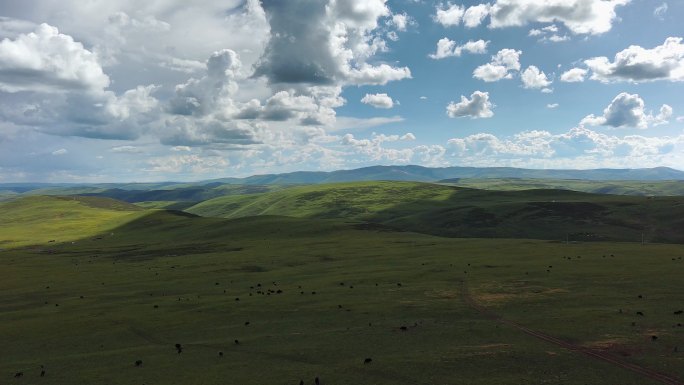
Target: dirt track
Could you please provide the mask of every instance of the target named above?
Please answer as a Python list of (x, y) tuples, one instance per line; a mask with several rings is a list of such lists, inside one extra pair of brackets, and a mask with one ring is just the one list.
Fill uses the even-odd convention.
[(605, 361), (622, 368), (639, 374), (654, 381), (670, 385), (684, 385), (684, 382), (672, 377), (632, 363), (627, 362), (606, 352), (594, 350), (589, 348), (573, 344), (536, 330), (531, 329), (513, 321), (505, 319), (501, 316), (492, 312), (476, 302), (474, 298), (471, 296), (466, 282), (461, 280), (461, 294), (465, 303), (486, 317), (499, 323), (511, 326), (531, 336), (575, 352), (580, 353), (595, 359)]

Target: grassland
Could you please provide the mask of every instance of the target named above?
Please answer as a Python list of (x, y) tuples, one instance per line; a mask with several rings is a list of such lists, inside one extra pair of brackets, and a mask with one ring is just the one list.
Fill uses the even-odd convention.
[(664, 242), (684, 242), (684, 197), (651, 197), (592, 194), (561, 190), (488, 191), (414, 182), (356, 182), (336, 184), (304, 186), (267, 193), (221, 197), (202, 202), (184, 210), (202, 216), (233, 218), (261, 215), (281, 215), (308, 218), (341, 218), (371, 222), (396, 229), (450, 237), (519, 238), (584, 241), (589, 240), (620, 241), (640, 241), (643, 234), (645, 241)]
[(571, 190), (597, 194), (627, 195), (642, 196), (684, 196), (684, 181), (675, 180), (671, 181), (604, 181), (569, 179), (536, 179), (514, 178), (460, 178), (455, 180), (445, 180), (441, 182), (447, 185), (478, 189), (502, 191), (513, 191), (539, 189)]
[(36, 244), (46, 244), (52, 241), (69, 242), (96, 235), (115, 228), (144, 214), (140, 208), (134, 205), (106, 198), (95, 198), (72, 196), (34, 196), (0, 204), (0, 248), (6, 248)]
[[(266, 215), (233, 219), (197, 217), (180, 212), (147, 210), (101, 198), (77, 200), (38, 197), (1, 204), (0, 241), (5, 245), (0, 253), (0, 340), (4, 349), (0, 363), (0, 384), (226, 384), (311, 384), (317, 375), (323, 384), (655, 384), (624, 369), (545, 343), (483, 316), (463, 301), (463, 281), (478, 302), (506, 318), (577, 344), (606, 351), (625, 360), (684, 379), (684, 353), (674, 351), (684, 347), (684, 316), (672, 314), (683, 307), (680, 297), (684, 250), (682, 245), (591, 242), (568, 244), (550, 241), (513, 239), (458, 239), (389, 230), (383, 226), (308, 214), (306, 218)], [(442, 189), (419, 191), (428, 200), (452, 199)], [(378, 204), (375, 214), (387, 212), (391, 207)], [(73, 214), (74, 226), (60, 226)], [(396, 190), (391, 200), (408, 199)], [(180, 355), (173, 346), (178, 343), (184, 347)], [(28, 224), (41, 226), (39, 232), (29, 229)], [(43, 364), (46, 377), (38, 377)], [(23, 378), (12, 377), (21, 370)]]

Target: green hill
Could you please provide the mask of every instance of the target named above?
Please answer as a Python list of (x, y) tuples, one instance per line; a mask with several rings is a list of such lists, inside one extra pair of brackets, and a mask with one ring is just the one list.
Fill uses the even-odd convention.
[(115, 228), (144, 214), (143, 210), (137, 206), (107, 198), (70, 196), (32, 196), (18, 199), (0, 204), (0, 248), (12, 247), (46, 243), (51, 241), (58, 242), (74, 241), (83, 238), (93, 236), (109, 229)]
[(261, 194), (221, 197), (205, 201), (185, 210), (196, 215), (232, 218), (260, 215), (279, 215), (315, 218), (341, 218), (368, 219), (373, 215), (400, 204), (418, 201), (445, 200), (457, 190), (451, 187), (423, 183), (407, 182), (354, 182), (348, 183), (305, 186), (289, 188), (279, 191)]
[(311, 218), (337, 218), (378, 224), (396, 229), (452, 237), (530, 238), (564, 240), (604, 240), (637, 241), (643, 236), (646, 241), (661, 242), (684, 242), (684, 209), (684, 197), (648, 197), (604, 195), (552, 189), (516, 191), (497, 191), (477, 190), (440, 185), (409, 182), (356, 182), (298, 187), (270, 193), (216, 198), (188, 208), (187, 212), (203, 216), (234, 218), (261, 215), (280, 215)]
[(633, 180), (617, 181), (604, 181), (561, 179), (539, 179), (505, 178), (475, 179), (465, 178), (440, 180), (439, 183), (462, 187), (481, 189), (506, 191), (511, 190), (550, 189), (559, 189), (579, 191), (599, 194), (653, 196), (684, 196), (684, 181), (677, 180), (667, 181), (637, 181)]

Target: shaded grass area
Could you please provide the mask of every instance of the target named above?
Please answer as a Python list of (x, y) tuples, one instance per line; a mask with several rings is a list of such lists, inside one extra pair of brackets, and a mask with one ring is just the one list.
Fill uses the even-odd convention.
[(663, 181), (632, 181), (628, 180), (622, 181), (606, 181), (571, 179), (537, 179), (515, 178), (457, 178), (438, 182), (449, 185), (461, 187), (499, 191), (541, 189), (558, 189), (600, 194), (646, 196), (684, 196), (684, 181), (679, 180)]
[[(324, 384), (502, 384), (507, 383), (584, 384), (650, 384), (633, 374), (541, 342), (482, 317), (460, 301), (460, 282), (466, 278), (475, 297), (497, 312), (526, 325), (575, 342), (628, 351), (627, 359), (684, 378), (684, 357), (672, 349), (684, 345), (684, 329), (675, 325), (684, 321), (672, 313), (682, 306), (679, 291), (683, 266), (684, 247), (677, 245), (637, 245), (624, 243), (569, 244), (523, 240), (452, 239), (349, 224), (339, 220), (318, 220), (269, 216), (233, 219), (191, 217), (178, 212), (152, 211), (110, 230), (108, 221), (98, 222), (111, 236), (0, 251), (0, 341), (7, 347), (0, 362), (0, 383), (175, 384), (298, 384), (301, 378), (309, 385), (317, 375)], [(23, 371), (26, 377), (14, 381), (14, 372)], [(45, 365), (47, 375), (39, 379), (40, 365)], [(179, 355), (174, 346), (177, 342), (184, 347)]]
[(271, 193), (215, 198), (185, 209), (198, 215), (232, 218), (260, 215), (282, 215), (310, 218), (343, 218), (380, 224), (398, 229), (451, 237), (529, 238), (580, 241), (641, 241), (642, 233), (645, 241), (684, 243), (684, 197), (647, 197), (592, 194), (563, 190), (486, 191), (423, 183), (403, 182), (361, 182), (297, 187)]

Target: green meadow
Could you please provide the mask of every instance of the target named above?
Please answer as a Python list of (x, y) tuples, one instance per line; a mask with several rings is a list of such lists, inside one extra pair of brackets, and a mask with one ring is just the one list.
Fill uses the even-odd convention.
[[(684, 264), (682, 197), (623, 197), (554, 190), (490, 191), (403, 182), (366, 182), (296, 187), (213, 198), (185, 208), (179, 201), (154, 201), (136, 205), (101, 197), (35, 196), (0, 203), (0, 337), (3, 348), (0, 363), (0, 384), (300, 384), (312, 384), (317, 376), (322, 384), (658, 384), (657, 380), (531, 336), (476, 310), (468, 301), (468, 292), (475, 302), (500, 317), (583, 348), (599, 351), (625, 362), (679, 379), (684, 378), (684, 326), (682, 283)], [(646, 234), (646, 243), (629, 241)]]

